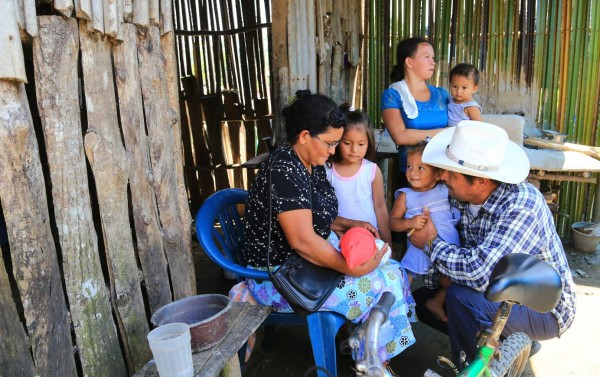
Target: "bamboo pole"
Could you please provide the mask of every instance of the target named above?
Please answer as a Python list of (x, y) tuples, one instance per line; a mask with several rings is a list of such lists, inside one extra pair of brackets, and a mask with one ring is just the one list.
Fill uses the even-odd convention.
[(26, 26), (25, 21), (25, 17), (24, 2), (21, 0), (10, 0), (7, 5), (5, 17), (12, 17), (11, 12), (11, 8), (14, 12), (14, 16), (16, 21), (18, 31), (19, 30), (25, 30)]
[(24, 9), (25, 28), (26, 32), (32, 37), (38, 37), (38, 27), (36, 15), (36, 5), (35, 0), (24, 0), (24, 6), (23, 11)]
[(53, 8), (64, 16), (66, 17), (70, 17), (72, 13), (74, 8), (73, 4), (73, 0), (53, 0)]
[(0, 15), (0, 51), (3, 51), (0, 55), (0, 79), (9, 80), (18, 82), (27, 83), (27, 78), (25, 68), (22, 45), (19, 34), (19, 29), (16, 16), (19, 8), (15, 7), (13, 1), (8, 1)]
[(317, 91), (317, 82), (316, 49), (315, 42), (316, 38), (315, 19), (315, 7), (314, 0), (307, 0), (305, 11), (307, 21), (306, 30), (303, 34), (306, 38), (308, 49), (303, 52), (303, 55), (306, 56), (305, 64), (307, 64), (307, 74), (308, 78), (307, 82), (307, 86), (313, 93)]
[(151, 26), (152, 25), (160, 25), (160, 4), (161, 0), (148, 0), (149, 4), (148, 5), (148, 13)]
[[(133, 0), (123, 0), (123, 16), (125, 21), (130, 22), (132, 18), (133, 10), (133, 3), (132, 5)], [(80, 0), (83, 1), (92, 1), (90, 0)]]
[(87, 23), (87, 29), (91, 31), (97, 31), (104, 34), (104, 7), (102, 1), (91, 1), (92, 9), (92, 21)]
[(133, 20), (132, 18), (133, 23), (139, 26), (143, 26), (145, 27), (149, 26), (150, 22), (150, 13), (149, 4), (148, 0), (132, 0), (132, 8)]
[[(570, 50), (570, 43), (569, 43), (571, 32), (571, 9), (565, 1), (563, 8), (563, 28), (564, 32), (561, 38), (561, 42), (563, 54), (561, 55), (568, 58)], [(565, 120), (565, 111), (567, 100), (567, 94), (564, 90), (559, 93), (560, 97), (557, 114), (557, 125), (562, 133), (566, 129)], [(562, 60), (561, 75), (560, 81), (565, 90), (567, 86), (568, 76), (568, 69), (569, 59), (563, 58)]]
[(119, 31), (119, 23), (123, 21), (118, 19), (118, 11), (117, 0), (103, 0), (104, 8), (103, 7), (104, 21), (104, 33), (108, 36), (114, 38), (116, 37)]
[(160, 17), (161, 35), (168, 33), (173, 31), (173, 17), (172, 0), (160, 0)]

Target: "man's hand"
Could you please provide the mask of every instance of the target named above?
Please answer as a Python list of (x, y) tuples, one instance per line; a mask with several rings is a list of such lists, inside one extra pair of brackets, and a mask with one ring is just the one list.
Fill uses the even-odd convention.
[(429, 217), (430, 211), (426, 206), (423, 214), (427, 216), (428, 220), (422, 229), (415, 230), (410, 237), (411, 243), (416, 247), (423, 250), (424, 245), (429, 241), (437, 237), (437, 231), (434, 224)]

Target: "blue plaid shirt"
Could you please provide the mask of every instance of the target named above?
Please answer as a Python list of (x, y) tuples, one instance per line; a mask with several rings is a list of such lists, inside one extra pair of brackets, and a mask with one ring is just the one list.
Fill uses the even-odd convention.
[[(575, 296), (572, 275), (560, 239), (555, 230), (553, 218), (544, 198), (538, 190), (530, 184), (525, 182), (518, 184), (500, 184), (492, 193), (475, 217), (469, 210), (469, 203), (453, 200), (453, 205), (457, 207), (461, 213), (459, 228), (462, 247), (448, 243), (438, 238), (432, 244), (431, 258), (434, 270), (449, 277), (453, 282), (467, 286), (481, 292), (486, 289), (493, 268), (502, 256), (515, 252), (533, 255), (549, 263), (559, 272), (563, 285), (561, 300), (552, 312), (557, 317), (559, 326), (559, 335), (569, 328), (575, 316)], [(425, 285), (431, 288), (437, 284), (436, 274), (425, 275)]]

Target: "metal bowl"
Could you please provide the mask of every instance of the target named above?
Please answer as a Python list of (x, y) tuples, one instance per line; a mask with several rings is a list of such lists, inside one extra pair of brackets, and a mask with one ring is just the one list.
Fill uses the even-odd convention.
[(563, 133), (552, 130), (542, 130), (543, 133), (545, 138), (554, 141), (554, 142), (563, 143), (565, 142), (568, 135)]
[(600, 242), (600, 222), (577, 222), (572, 224), (573, 238), (573, 244), (576, 250), (585, 253), (592, 253), (596, 251), (596, 247)]
[(216, 294), (205, 294), (185, 298), (175, 301), (160, 308), (152, 315), (151, 320), (152, 324), (156, 327), (166, 324), (176, 322), (182, 322), (188, 324), (190, 328), (192, 348), (192, 352), (199, 352), (211, 348), (217, 344), (225, 337), (228, 325), (228, 312), (231, 306), (231, 302), (227, 296)]

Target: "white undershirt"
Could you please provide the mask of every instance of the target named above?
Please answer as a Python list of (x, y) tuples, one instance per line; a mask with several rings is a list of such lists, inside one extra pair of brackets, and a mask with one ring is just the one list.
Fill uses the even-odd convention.
[(480, 205), (476, 205), (469, 203), (469, 210), (473, 217), (476, 217), (479, 211), (482, 206), (482, 204)]

